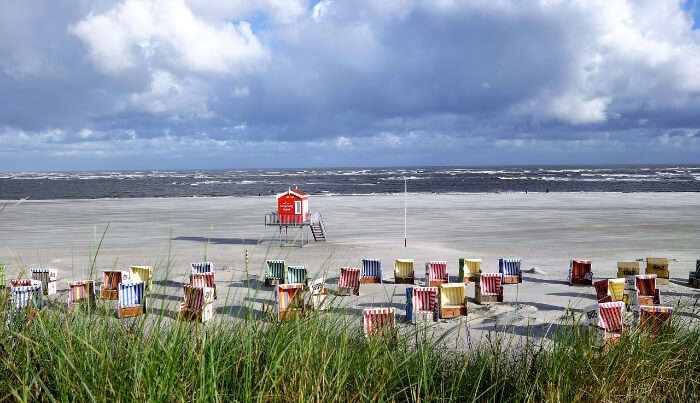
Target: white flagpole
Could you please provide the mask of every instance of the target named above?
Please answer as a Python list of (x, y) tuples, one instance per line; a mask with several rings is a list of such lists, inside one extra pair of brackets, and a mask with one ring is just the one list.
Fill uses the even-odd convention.
[(404, 246), (406, 249), (407, 245), (407, 177), (404, 177)]

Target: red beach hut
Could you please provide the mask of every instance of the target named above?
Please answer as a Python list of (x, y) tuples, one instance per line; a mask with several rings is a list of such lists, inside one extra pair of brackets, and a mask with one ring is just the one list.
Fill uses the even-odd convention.
[(310, 218), (308, 202), (309, 198), (308, 194), (298, 189), (289, 189), (287, 192), (281, 193), (276, 196), (278, 204), (278, 219), (280, 224), (300, 224), (309, 222)]

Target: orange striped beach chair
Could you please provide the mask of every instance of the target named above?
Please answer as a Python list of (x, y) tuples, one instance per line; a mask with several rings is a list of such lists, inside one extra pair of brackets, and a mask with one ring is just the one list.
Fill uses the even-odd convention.
[(395, 259), (394, 270), (394, 284), (414, 284), (414, 259)]
[(214, 293), (213, 295), (214, 299), (217, 299), (217, 293), (215, 281), (214, 276), (214, 272), (212, 271), (210, 272), (194, 272), (190, 274), (190, 285), (194, 287), (205, 287), (212, 288)]
[(362, 319), (363, 332), (367, 340), (371, 340), (377, 337), (387, 338), (392, 339), (396, 339), (395, 322), (395, 308), (390, 307), (388, 308), (369, 308), (363, 310)]
[(604, 330), (604, 338), (606, 345), (617, 342), (622, 334), (624, 327), (622, 319), (622, 315), (625, 305), (621, 300), (616, 302), (599, 303), (599, 315), (600, 323)]
[(656, 275), (635, 275), (636, 297), (636, 304), (641, 305), (660, 305), (660, 290), (656, 286)]
[(652, 333), (656, 335), (665, 330), (670, 326), (670, 319), (674, 309), (673, 307), (653, 306), (640, 306), (640, 328), (649, 330)]
[(279, 284), (276, 289), (277, 309), (277, 320), (292, 320), (303, 317), (304, 311), (304, 305), (303, 294), (304, 284), (300, 283), (293, 284)]
[(187, 321), (193, 321), (203, 323), (213, 318), (214, 309), (213, 311), (214, 292), (213, 288), (207, 287), (196, 287), (189, 285), (184, 285), (184, 298), (180, 305), (180, 319)]
[(118, 300), (118, 285), (124, 282), (130, 281), (129, 272), (109, 270), (105, 270), (103, 273), (103, 281), (100, 287), (100, 295), (102, 299), (113, 300)]
[(94, 304), (96, 301), (95, 289), (93, 280), (87, 280), (83, 281), (69, 282), (68, 305), (69, 307), (74, 305), (83, 303)]
[(340, 267), (340, 276), (338, 284), (338, 289), (337, 291), (339, 295), (351, 295), (360, 296), (360, 280), (361, 274), (359, 268)]
[(501, 284), (502, 278), (501, 273), (482, 273), (477, 279), (475, 283), (475, 299), (477, 304), (485, 304), (490, 303), (503, 302), (503, 288)]
[(447, 261), (430, 261), (425, 264), (426, 276), (426, 285), (432, 287), (440, 287), (440, 285), (449, 282), (449, 276), (447, 270)]
[(569, 285), (592, 285), (593, 274), (592, 269), (592, 264), (591, 260), (572, 259), (570, 262), (569, 275)]

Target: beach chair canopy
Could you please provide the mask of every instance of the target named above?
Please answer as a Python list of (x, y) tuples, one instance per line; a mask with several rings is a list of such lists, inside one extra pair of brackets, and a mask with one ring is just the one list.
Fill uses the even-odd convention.
[(481, 265), (482, 261), (481, 259), (465, 258), (460, 258), (459, 260), (460, 278), (474, 274), (481, 274)]
[(395, 275), (396, 277), (405, 278), (410, 278), (414, 277), (414, 259), (395, 259), (395, 263), (394, 267)]
[(206, 261), (208, 262), (201, 262), (191, 263), (191, 267), (192, 273), (198, 273), (213, 272), (214, 270), (214, 264), (211, 262)]
[(669, 263), (668, 259), (664, 258), (647, 258), (646, 274), (656, 274), (658, 277), (667, 278), (669, 277)]
[(42, 286), (37, 284), (24, 286), (13, 286), (11, 289), (11, 307), (16, 310), (28, 308), (41, 309), (43, 305), (42, 292)]
[(521, 259), (517, 258), (499, 258), (499, 273), (501, 273), (505, 276), (516, 276), (520, 275), (521, 271)]
[(501, 280), (501, 273), (482, 273), (480, 277), (480, 281), (479, 286), (481, 290), (482, 295), (499, 295), (502, 293)]
[(284, 280), (284, 276), (286, 268), (286, 260), (266, 260), (267, 269), (265, 277), (271, 279)]
[(637, 295), (642, 296), (654, 296), (658, 290), (656, 287), (656, 275), (636, 275), (635, 278), (635, 287), (637, 291)]
[(572, 279), (582, 279), (586, 278), (587, 273), (592, 273), (592, 264), (591, 260), (585, 260), (571, 259), (570, 266), (572, 275)]
[(130, 282), (128, 283), (120, 283), (118, 286), (118, 307), (121, 308), (135, 307), (144, 305), (145, 299), (145, 282)]
[(338, 284), (338, 288), (350, 288), (355, 289), (359, 288), (360, 284), (360, 269), (356, 268), (340, 267), (340, 278)]
[(362, 261), (362, 268), (361, 275), (362, 277), (375, 278), (382, 279), (382, 267), (381, 260), (377, 259), (363, 258)]
[(128, 273), (120, 271), (106, 270), (103, 273), (103, 288), (110, 290), (116, 290), (119, 284), (123, 282), (128, 281), (129, 277), (128, 278)]
[(192, 273), (190, 276), (190, 285), (194, 287), (204, 287), (215, 288), (215, 281), (214, 272), (199, 272), (197, 273)]
[(430, 261), (427, 266), (427, 275), (428, 281), (448, 281), (449, 279), (447, 271), (447, 261)]
[(303, 309), (303, 295), (302, 295), (304, 284), (281, 284), (277, 286), (276, 290), (278, 306), (278, 312), (282, 312), (297, 309)]
[(129, 269), (131, 275), (129, 281), (138, 282), (142, 281), (148, 284), (152, 281), (153, 272), (153, 268), (150, 266), (130, 266)]
[(597, 281), (593, 283), (596, 293), (596, 297), (599, 302), (612, 302), (612, 300), (608, 301), (602, 301), (610, 297), (608, 292), (609, 286), (609, 280), (603, 280)]
[(31, 268), (32, 279), (39, 280), (43, 282), (56, 281), (57, 279), (57, 270), (53, 268)]
[(437, 301), (438, 289), (437, 287), (414, 287), (412, 290), (412, 294), (411, 299), (414, 311), (417, 312), (433, 312)]
[(600, 303), (599, 306), (600, 323), (601, 323), (606, 332), (622, 332), (622, 313), (625, 306), (624, 302), (618, 301), (616, 302), (612, 302)]
[(307, 270), (306, 266), (288, 266), (286, 270), (285, 277), (285, 283), (289, 284), (298, 283), (305, 283), (307, 278)]
[(184, 299), (181, 308), (186, 310), (199, 311), (203, 309), (206, 304), (213, 302), (213, 288), (207, 287), (197, 287), (189, 285), (184, 285)]
[(622, 301), (623, 299), (625, 283), (625, 279), (622, 278), (618, 279), (608, 279), (608, 286), (610, 295), (614, 301)]
[(449, 283), (445, 284), (440, 284), (440, 306), (443, 308), (452, 308), (463, 307), (466, 296), (466, 286), (462, 283)]
[(366, 338), (370, 339), (378, 335), (393, 335), (393, 331), (395, 326), (395, 308), (372, 308), (368, 309), (364, 309), (362, 317), (363, 323), (363, 331)]

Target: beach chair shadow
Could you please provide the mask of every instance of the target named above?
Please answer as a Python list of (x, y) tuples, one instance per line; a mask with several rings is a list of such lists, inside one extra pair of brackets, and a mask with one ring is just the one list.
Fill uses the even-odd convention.
[(199, 236), (180, 236), (172, 238), (172, 240), (177, 241), (185, 241), (207, 243), (211, 244), (224, 245), (257, 245), (262, 243), (262, 241), (253, 239), (231, 238), (210, 238)]
[(523, 281), (545, 284), (556, 284), (569, 286), (569, 282), (565, 280), (549, 279), (538, 278), (529, 276), (523, 276)]
[(565, 297), (578, 298), (589, 299), (595, 301), (596, 301), (596, 296), (591, 293), (587, 290), (583, 290), (579, 292), (556, 292), (548, 293), (545, 295), (556, 296), (561, 296)]
[(171, 280), (167, 279), (169, 280), (153, 280), (152, 284), (164, 287), (168, 287), (168, 288), (172, 287), (177, 288), (181, 288), (187, 283), (176, 281)]
[(149, 299), (160, 300), (173, 301), (178, 302), (182, 300), (182, 298), (178, 296), (174, 295), (163, 294), (157, 293), (150, 293), (149, 295)]

